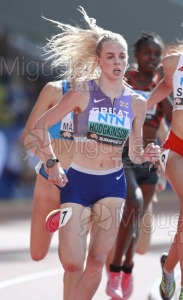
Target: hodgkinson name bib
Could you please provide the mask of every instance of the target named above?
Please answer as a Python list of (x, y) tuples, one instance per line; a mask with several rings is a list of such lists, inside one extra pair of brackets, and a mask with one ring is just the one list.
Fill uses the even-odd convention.
[(93, 139), (99, 142), (110, 144), (117, 146), (122, 146), (124, 142), (128, 138), (130, 131), (130, 120), (128, 116), (121, 115), (112, 113), (95, 111), (90, 111), (88, 125), (87, 139)]

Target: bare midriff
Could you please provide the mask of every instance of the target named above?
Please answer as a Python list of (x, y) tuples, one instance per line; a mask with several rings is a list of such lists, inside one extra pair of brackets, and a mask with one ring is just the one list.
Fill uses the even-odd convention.
[(177, 110), (172, 113), (172, 118), (171, 129), (174, 133), (175, 134), (181, 139), (183, 139), (183, 110)]
[(110, 169), (117, 168), (121, 165), (122, 161), (122, 147), (118, 147), (106, 144), (94, 142), (95, 141), (88, 141), (84, 142), (76, 142), (74, 146), (75, 149), (74, 152), (73, 162), (82, 167), (95, 170), (106, 170)]

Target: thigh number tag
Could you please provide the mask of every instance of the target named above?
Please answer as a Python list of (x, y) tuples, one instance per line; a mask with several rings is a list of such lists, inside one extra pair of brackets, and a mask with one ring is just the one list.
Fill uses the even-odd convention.
[(160, 164), (164, 172), (165, 172), (167, 160), (168, 160), (168, 157), (170, 150), (169, 148), (168, 150), (166, 150), (161, 153), (160, 160)]
[(61, 209), (60, 221), (59, 228), (62, 227), (68, 223), (66, 222), (68, 222), (72, 215), (72, 208), (70, 207), (65, 208)]

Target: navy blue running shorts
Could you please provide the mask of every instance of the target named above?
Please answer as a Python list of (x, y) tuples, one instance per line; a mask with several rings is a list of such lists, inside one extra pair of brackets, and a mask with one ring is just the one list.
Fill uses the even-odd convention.
[(80, 167), (76, 164), (72, 163), (70, 167), (67, 169), (66, 174), (68, 179), (68, 183), (62, 189), (62, 196), (61, 203), (75, 203), (80, 204), (87, 207), (90, 207), (98, 201), (104, 198), (109, 197), (116, 197), (124, 199), (126, 198), (126, 179), (122, 165), (119, 169), (103, 170), (92, 170)]

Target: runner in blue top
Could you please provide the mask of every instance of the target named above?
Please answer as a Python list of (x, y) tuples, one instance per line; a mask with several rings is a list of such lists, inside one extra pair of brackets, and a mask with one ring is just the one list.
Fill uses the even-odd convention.
[[(135, 93), (125, 86), (123, 79), (128, 63), (128, 52), (126, 40), (120, 35), (103, 29), (97, 26), (95, 20), (89, 18), (84, 10), (80, 8), (86, 22), (87, 29), (72, 26), (56, 22), (63, 32), (52, 37), (48, 44), (50, 48), (50, 55), (54, 60), (54, 64), (60, 66), (68, 66), (64, 75), (67, 79), (70, 74), (74, 74), (73, 69), (78, 65), (82, 66), (85, 73), (85, 80), (75, 84), (72, 89), (66, 93), (58, 104), (43, 115), (36, 123), (34, 127), (34, 134), (38, 140), (31, 145), (37, 146), (37, 153), (43, 161), (49, 172), (49, 180), (62, 187), (61, 213), (59, 235), (59, 258), (65, 270), (64, 279), (64, 300), (91, 300), (95, 293), (100, 283), (104, 264), (109, 251), (113, 246), (118, 230), (120, 214), (126, 195), (126, 184), (122, 162), (122, 152), (125, 141), (129, 136), (129, 154), (133, 162), (140, 163), (147, 161), (157, 161), (160, 153), (159, 147), (151, 143), (144, 149), (141, 143), (136, 144), (136, 140), (141, 141), (142, 135), (142, 128), (146, 111), (146, 102), (143, 97)], [(57, 161), (57, 157), (51, 143), (47, 129), (73, 111), (74, 113), (74, 154), (72, 163), (65, 173), (61, 164)], [(76, 274), (83, 269), (83, 275), (73, 283)], [(86, 259), (87, 235), (90, 231), (90, 240)], [(44, 143), (41, 138), (44, 132), (45, 138)]]
[[(48, 176), (41, 161), (36, 167), (37, 175), (34, 190), (34, 196), (32, 214), (31, 230), (30, 247), (30, 251), (32, 259), (37, 261), (43, 259), (47, 253), (50, 245), (52, 234), (46, 230), (45, 223), (45, 219), (48, 213), (52, 210), (58, 209), (60, 206), (60, 191), (58, 187), (47, 180)], [(49, 82), (42, 90), (30, 115), (24, 129), (23, 137), (25, 146), (27, 145), (26, 134), (30, 133), (37, 119), (45, 112), (56, 104), (62, 97), (64, 93), (68, 90), (70, 86), (68, 80), (62, 80), (55, 82)], [(49, 131), (55, 153), (65, 169), (70, 165), (73, 155), (73, 114), (71, 113), (61, 122), (59, 122), (51, 127)]]

